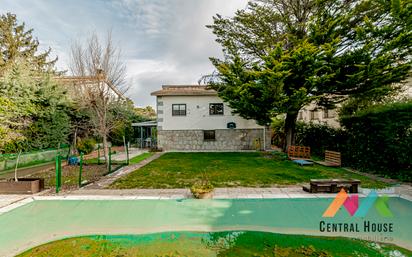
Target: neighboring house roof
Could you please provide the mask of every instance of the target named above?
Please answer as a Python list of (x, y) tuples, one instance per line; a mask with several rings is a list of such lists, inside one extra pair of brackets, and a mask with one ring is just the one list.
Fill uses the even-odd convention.
[(151, 93), (151, 95), (156, 96), (192, 96), (190, 95), (199, 96), (217, 96), (217, 92), (216, 91), (212, 89), (208, 89), (207, 86), (195, 85), (163, 85), (161, 90), (156, 91)]
[(104, 75), (100, 75), (96, 76), (66, 76), (56, 77), (55, 79), (65, 84), (69, 84), (74, 86), (79, 85), (96, 85), (96, 83), (100, 82), (104, 82), (117, 96), (123, 99), (127, 99), (126, 98), (122, 92), (108, 80), (106, 78)]

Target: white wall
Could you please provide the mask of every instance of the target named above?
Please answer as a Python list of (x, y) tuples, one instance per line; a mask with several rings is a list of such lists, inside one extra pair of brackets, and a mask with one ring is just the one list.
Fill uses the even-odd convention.
[[(237, 115), (232, 115), (230, 107), (224, 104), (224, 115), (209, 115), (209, 103), (224, 103), (218, 96), (163, 96), (157, 98), (158, 126), (163, 130), (190, 130), (227, 129), (227, 123), (232, 122), (236, 123), (236, 129), (243, 129), (262, 128), (253, 120), (246, 120)], [(186, 104), (186, 116), (172, 116), (172, 104)]]
[[(318, 107), (313, 103), (311, 103), (300, 110), (298, 116), (297, 120), (302, 121), (307, 123), (311, 122), (317, 124), (322, 124), (337, 128), (341, 126), (340, 125), (338, 119), (338, 115), (336, 110), (328, 110), (328, 114), (326, 118), (325, 114), (326, 110), (323, 109)], [(312, 115), (313, 112), (313, 117)]]

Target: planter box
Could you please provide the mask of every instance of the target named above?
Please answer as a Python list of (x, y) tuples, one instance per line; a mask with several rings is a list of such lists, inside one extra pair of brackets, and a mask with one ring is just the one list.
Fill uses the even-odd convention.
[(7, 181), (1, 181), (0, 184), (0, 194), (30, 194), (37, 193), (44, 189), (44, 179), (32, 178), (19, 178), (17, 182), (13, 180)]

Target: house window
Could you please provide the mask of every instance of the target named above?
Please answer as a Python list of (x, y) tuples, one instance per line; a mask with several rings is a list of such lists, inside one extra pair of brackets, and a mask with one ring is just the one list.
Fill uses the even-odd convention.
[(223, 103), (213, 103), (209, 104), (209, 114), (212, 115), (222, 115), (224, 114), (224, 110)]
[(315, 116), (316, 112), (315, 110), (311, 110), (310, 113), (310, 120), (315, 120)]
[(323, 118), (327, 119), (332, 118), (336, 117), (335, 116), (335, 111), (332, 109), (326, 109), (324, 110), (324, 114)]
[(298, 120), (302, 120), (303, 118), (303, 116), (302, 111), (299, 111), (298, 116)]
[(204, 141), (215, 141), (216, 137), (215, 139), (215, 130), (204, 130)]
[(186, 116), (186, 104), (172, 104), (172, 116)]
[(323, 118), (326, 119), (330, 118), (329, 115), (329, 110), (328, 109), (324, 109)]

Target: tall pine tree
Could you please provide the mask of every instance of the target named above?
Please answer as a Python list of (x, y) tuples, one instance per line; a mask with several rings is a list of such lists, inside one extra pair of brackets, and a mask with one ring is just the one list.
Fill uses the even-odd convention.
[(26, 30), (24, 23), (19, 24), (15, 15), (9, 13), (0, 16), (0, 152), (16, 152), (20, 150), (27, 150), (51, 147), (55, 147), (60, 143), (66, 143), (70, 128), (70, 122), (68, 114), (70, 110), (70, 103), (63, 88), (52, 77), (57, 74), (54, 65), (57, 59), (49, 61), (50, 50), (43, 52), (39, 52), (39, 41), (32, 36), (33, 29)]
[(46, 51), (39, 53), (39, 41), (32, 36), (33, 29), (26, 30), (24, 23), (19, 24), (15, 14), (8, 13), (0, 16), (0, 72), (8, 66), (20, 60), (23, 60), (32, 65), (32, 69), (45, 72), (54, 72), (54, 66), (57, 60), (57, 58), (49, 60), (51, 50), (50, 48)]
[(408, 76), (411, 67), (412, 37), (412, 6), (410, 0), (310, 0), (256, 0), (249, 2), (247, 10), (238, 10), (233, 18), (227, 18), (217, 15), (212, 25), (208, 26), (217, 37), (217, 42), (223, 47), (224, 59), (210, 58), (217, 71), (207, 81), (234, 110), (243, 117), (256, 120), (263, 125), (269, 124), (276, 114), (286, 114), (285, 126), (286, 142), (285, 148), (294, 143), (295, 124), (299, 110), (308, 103), (315, 101), (319, 104), (330, 107), (339, 102), (350, 99), (355, 102), (361, 100), (376, 101), (396, 89), (395, 83), (400, 82)]

